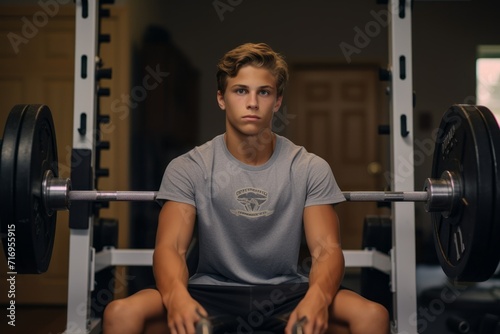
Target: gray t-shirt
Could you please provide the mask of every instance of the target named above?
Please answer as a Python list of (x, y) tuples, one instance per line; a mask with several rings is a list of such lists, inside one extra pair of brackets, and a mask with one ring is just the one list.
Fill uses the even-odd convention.
[(302, 220), (304, 208), (311, 205), (334, 204), (345, 200), (326, 161), (296, 145), (284, 137), (277, 136), (275, 149), (270, 159), (263, 165), (253, 166), (242, 163), (229, 152), (225, 144), (223, 135), (219, 135), (212, 140), (175, 159), (167, 166), (157, 198), (191, 204), (196, 207), (200, 249), (198, 270), (190, 279), (190, 284), (248, 285), (307, 282), (307, 278), (298, 272), (298, 259), (303, 227)]

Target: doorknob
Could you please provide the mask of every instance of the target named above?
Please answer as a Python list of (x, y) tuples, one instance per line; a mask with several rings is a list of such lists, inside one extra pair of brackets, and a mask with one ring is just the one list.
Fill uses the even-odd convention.
[(372, 176), (380, 175), (382, 172), (382, 166), (379, 162), (373, 161), (375, 162), (370, 162), (367, 166), (367, 170), (369, 175), (374, 175)]

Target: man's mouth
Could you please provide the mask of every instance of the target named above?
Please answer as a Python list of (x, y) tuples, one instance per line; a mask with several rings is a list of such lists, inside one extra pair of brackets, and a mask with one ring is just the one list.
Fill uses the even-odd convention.
[(256, 120), (260, 119), (261, 118), (255, 115), (247, 115), (242, 117), (245, 119)]

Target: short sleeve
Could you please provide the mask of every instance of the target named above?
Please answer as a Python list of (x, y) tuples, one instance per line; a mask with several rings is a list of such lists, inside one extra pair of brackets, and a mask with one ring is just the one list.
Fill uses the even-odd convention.
[(335, 204), (346, 200), (339, 187), (328, 163), (323, 159), (314, 155), (310, 162), (308, 170), (307, 189), (307, 194), (305, 206), (329, 204)]
[(170, 162), (165, 171), (163, 177), (156, 199), (161, 206), (167, 201), (170, 200), (188, 204), (195, 205), (195, 193), (193, 175), (197, 175), (192, 171), (195, 169), (194, 162), (186, 156), (183, 156), (176, 158)]

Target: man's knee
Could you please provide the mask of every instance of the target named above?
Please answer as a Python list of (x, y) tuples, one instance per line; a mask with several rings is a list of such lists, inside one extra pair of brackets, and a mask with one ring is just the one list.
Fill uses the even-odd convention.
[[(129, 297), (115, 300), (109, 303), (104, 311), (103, 320), (103, 330), (104, 334), (119, 333), (160, 333), (164, 334), (169, 332), (167, 331), (166, 312), (157, 291), (151, 293), (152, 290), (143, 290)], [(151, 332), (149, 329), (151, 326)]]
[(104, 312), (102, 321), (104, 334), (127, 333), (139, 333), (143, 331), (144, 326), (144, 322), (136, 308), (134, 303), (129, 302), (127, 298), (115, 300), (108, 304)]
[(387, 309), (382, 305), (378, 303), (373, 302), (369, 302), (366, 308), (363, 309), (363, 312), (366, 316), (370, 318), (370, 322), (372, 322), (380, 324), (388, 324), (390, 320), (389, 317), (389, 313)]
[(378, 317), (382, 319), (389, 319), (389, 313), (387, 309), (382, 305), (378, 303), (373, 303), (372, 308), (372, 312)]
[(109, 303), (106, 308), (104, 312), (103, 321), (105, 323), (110, 323), (116, 321), (120, 321), (120, 319), (130, 319), (132, 309), (132, 305), (125, 300), (127, 299), (118, 299)]

